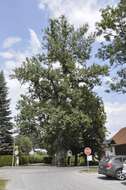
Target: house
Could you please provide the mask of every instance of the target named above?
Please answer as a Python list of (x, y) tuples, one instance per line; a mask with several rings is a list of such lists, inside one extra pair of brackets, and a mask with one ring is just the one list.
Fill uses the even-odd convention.
[(104, 144), (106, 145), (106, 155), (126, 155), (126, 127), (125, 127), (121, 129), (111, 138), (112, 139), (106, 140)]

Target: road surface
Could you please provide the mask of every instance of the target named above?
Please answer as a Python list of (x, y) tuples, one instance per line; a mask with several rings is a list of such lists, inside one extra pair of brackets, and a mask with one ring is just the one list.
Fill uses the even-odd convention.
[(3, 177), (7, 179), (8, 179), (8, 181), (7, 190), (126, 190), (126, 181), (122, 182), (114, 179), (108, 179), (105, 177), (101, 176), (96, 173), (82, 173), (79, 171), (83, 169), (78, 167), (70, 168), (72, 167), (66, 168), (55, 167), (43, 166), (30, 166), (28, 167), (8, 168), (0, 168), (0, 178)]

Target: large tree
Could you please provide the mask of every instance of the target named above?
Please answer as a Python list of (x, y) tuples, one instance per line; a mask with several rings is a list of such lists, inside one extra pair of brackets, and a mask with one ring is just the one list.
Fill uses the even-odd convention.
[(103, 36), (105, 40), (102, 42), (101, 47), (99, 50), (98, 56), (104, 60), (109, 60), (112, 72), (111, 71), (112, 77), (112, 81), (110, 84), (111, 89), (116, 91), (119, 92), (126, 93), (126, 2), (125, 0), (121, 0), (115, 7), (111, 7), (109, 6), (101, 11), (101, 15), (102, 17), (101, 21), (97, 24), (98, 28), (98, 35), (102, 35)]
[(12, 152), (12, 139), (9, 131), (12, 127), (11, 119), (10, 115), (10, 111), (9, 107), (10, 101), (7, 96), (8, 96), (8, 91), (7, 89), (5, 80), (3, 72), (1, 70), (0, 75), (0, 154), (11, 154)]
[(20, 113), (17, 120), (19, 125), (21, 126), (21, 132), (29, 134), (33, 130), (36, 134), (40, 133), (41, 139), (43, 139), (46, 146), (50, 153), (54, 154), (55, 153), (61, 158), (70, 148), (75, 156), (80, 150), (81, 152), (83, 147), (87, 145), (93, 147), (94, 151), (98, 153), (101, 149), (101, 144), (105, 136), (105, 114), (102, 100), (92, 91), (94, 87), (101, 84), (100, 77), (107, 74), (107, 67), (89, 63), (87, 62), (90, 57), (92, 44), (94, 41), (94, 36), (88, 34), (88, 26), (85, 25), (77, 29), (68, 23), (65, 17), (62, 17), (58, 19), (51, 19), (48, 27), (45, 32), (43, 45), (42, 54), (31, 58), (27, 58), (21, 67), (16, 69), (13, 77), (15, 77), (22, 83), (27, 83), (29, 86), (29, 94), (26, 96), (22, 96), (22, 99), (19, 103), (19, 107)]

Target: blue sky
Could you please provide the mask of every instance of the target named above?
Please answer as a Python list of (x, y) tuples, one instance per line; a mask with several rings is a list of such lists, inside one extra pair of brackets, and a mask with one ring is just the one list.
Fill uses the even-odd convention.
[(19, 1), (15, 0), (9, 1), (11, 0), (3, 0), (5, 1), (0, 1), (0, 21), (1, 25), (0, 34), (0, 43), (2, 43), (3, 39), (7, 38), (9, 36), (19, 36), (23, 38), (24, 40), (28, 38), (28, 28), (32, 28), (33, 29), (38, 33), (40, 33), (41, 29), (47, 22), (47, 17), (48, 13), (41, 11), (40, 12), (38, 8), (37, 1), (35, 0), (23, 0)]
[[(76, 0), (23, 0), (19, 1), (15, 0), (5, 0), (0, 2), (0, 22), (1, 26), (0, 31), (0, 69), (4, 69), (5, 74), (7, 83), (9, 88), (9, 95), (11, 99), (11, 106), (12, 114), (15, 116), (16, 112), (15, 108), (17, 100), (20, 98), (20, 94), (25, 91), (26, 87), (21, 87), (17, 81), (11, 80), (9, 79), (9, 75), (12, 71), (13, 68), (20, 66), (22, 62), (26, 56), (30, 56), (40, 51), (41, 31), (47, 25), (49, 17), (57, 17), (63, 14), (68, 18), (69, 22), (73, 24), (77, 27), (86, 22), (88, 22), (90, 26), (90, 31), (94, 31), (95, 27), (94, 23), (100, 20), (100, 16), (99, 9), (105, 7), (107, 4), (114, 5), (116, 4), (117, 0), (78, 0), (76, 4)], [(97, 89), (97, 91), (104, 101), (107, 114), (108, 118), (106, 125), (108, 129), (112, 134), (122, 127), (126, 126), (126, 104), (124, 95), (119, 95), (115, 93), (108, 94), (104, 93), (104, 87), (101, 89)]]

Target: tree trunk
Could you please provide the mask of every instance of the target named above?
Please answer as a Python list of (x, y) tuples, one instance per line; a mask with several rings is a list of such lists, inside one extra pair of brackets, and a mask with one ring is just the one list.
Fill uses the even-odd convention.
[(56, 158), (56, 165), (59, 166), (66, 166), (66, 155), (65, 151), (61, 151), (56, 154), (57, 155)]
[(75, 154), (74, 166), (77, 166), (78, 164), (78, 156), (79, 155)]
[(71, 161), (71, 157), (69, 156), (68, 155), (67, 161), (67, 165), (70, 166)]

